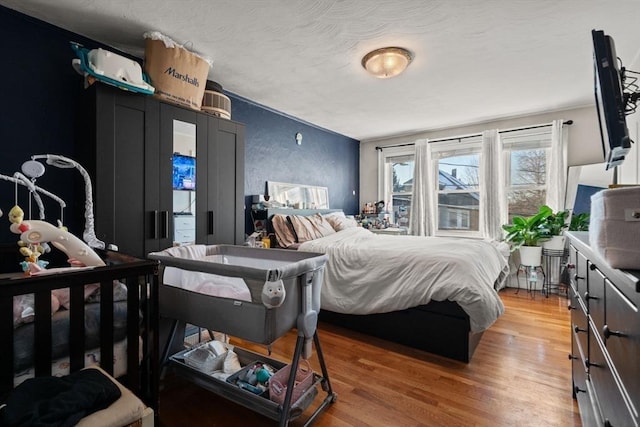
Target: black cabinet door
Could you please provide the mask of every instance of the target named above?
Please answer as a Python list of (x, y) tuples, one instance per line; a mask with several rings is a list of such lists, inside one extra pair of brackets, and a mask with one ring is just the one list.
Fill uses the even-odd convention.
[(115, 244), (121, 252), (137, 256), (144, 256), (144, 247), (145, 219), (142, 215), (145, 180), (144, 173), (145, 140), (147, 136), (146, 120), (147, 98), (141, 95), (134, 95), (112, 87), (96, 83), (87, 92), (87, 103), (82, 122), (83, 130), (79, 136), (86, 139), (85, 144), (79, 143), (80, 160), (93, 180), (95, 230), (97, 238), (108, 244)]
[(198, 221), (198, 229), (206, 234), (206, 244), (241, 244), (244, 240), (244, 126), (238, 123), (216, 117), (211, 115), (208, 120), (209, 137), (207, 161), (208, 167), (207, 210), (205, 218)]

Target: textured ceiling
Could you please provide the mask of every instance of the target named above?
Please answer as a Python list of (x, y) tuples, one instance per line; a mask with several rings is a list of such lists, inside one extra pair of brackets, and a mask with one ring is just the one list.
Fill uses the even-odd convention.
[[(391, 0), (328, 0), (316, 1), (282, 0), (258, 1), (222, 0), (0, 0), (0, 4), (130, 53), (143, 57), (143, 32), (155, 29), (214, 60), (209, 78), (222, 84), (225, 90), (262, 105), (335, 132), (362, 140), (443, 128), (546, 111), (585, 106), (593, 103), (591, 29), (601, 29), (614, 37), (618, 54), (630, 69), (640, 69), (640, 0)], [(393, 79), (379, 80), (366, 74), (359, 62), (368, 51), (385, 46), (400, 46), (409, 49), (416, 57), (405, 73)]]

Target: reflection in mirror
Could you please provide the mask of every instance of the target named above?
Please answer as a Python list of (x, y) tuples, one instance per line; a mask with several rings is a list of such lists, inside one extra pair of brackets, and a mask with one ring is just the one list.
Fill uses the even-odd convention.
[(567, 184), (565, 203), (565, 208), (577, 214), (590, 212), (590, 197), (597, 192), (607, 188), (613, 181), (613, 169), (606, 170), (606, 166), (603, 162), (596, 164), (591, 164), (569, 167), (568, 171)]
[(269, 198), (269, 203), (271, 206), (296, 208), (301, 209), (329, 209), (328, 191), (327, 187), (314, 186), (268, 181), (267, 186)]
[(172, 161), (173, 169), (173, 204), (174, 226), (174, 245), (194, 244), (196, 235), (195, 224), (196, 202), (196, 130), (196, 124), (173, 120), (173, 157)]

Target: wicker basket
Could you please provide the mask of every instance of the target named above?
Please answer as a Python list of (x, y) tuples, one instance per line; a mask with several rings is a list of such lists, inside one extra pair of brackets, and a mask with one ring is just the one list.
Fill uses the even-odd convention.
[[(291, 401), (292, 407), (298, 400), (313, 384), (313, 371), (309, 362), (305, 359), (300, 359), (297, 369)], [(287, 390), (287, 386), (290, 375), (291, 365), (287, 365), (275, 373), (269, 380), (269, 394), (270, 400), (281, 405), (283, 404)]]

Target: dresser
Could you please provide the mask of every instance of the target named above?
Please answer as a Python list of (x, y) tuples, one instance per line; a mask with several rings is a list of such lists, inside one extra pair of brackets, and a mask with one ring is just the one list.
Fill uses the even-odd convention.
[(611, 268), (589, 245), (588, 232), (567, 232), (570, 244), (568, 266), (571, 270), (570, 298), (568, 307), (571, 311), (572, 346), (570, 356), (572, 366), (573, 397), (578, 400), (583, 426), (640, 426), (640, 317), (638, 310), (640, 303), (640, 271), (625, 271)]

